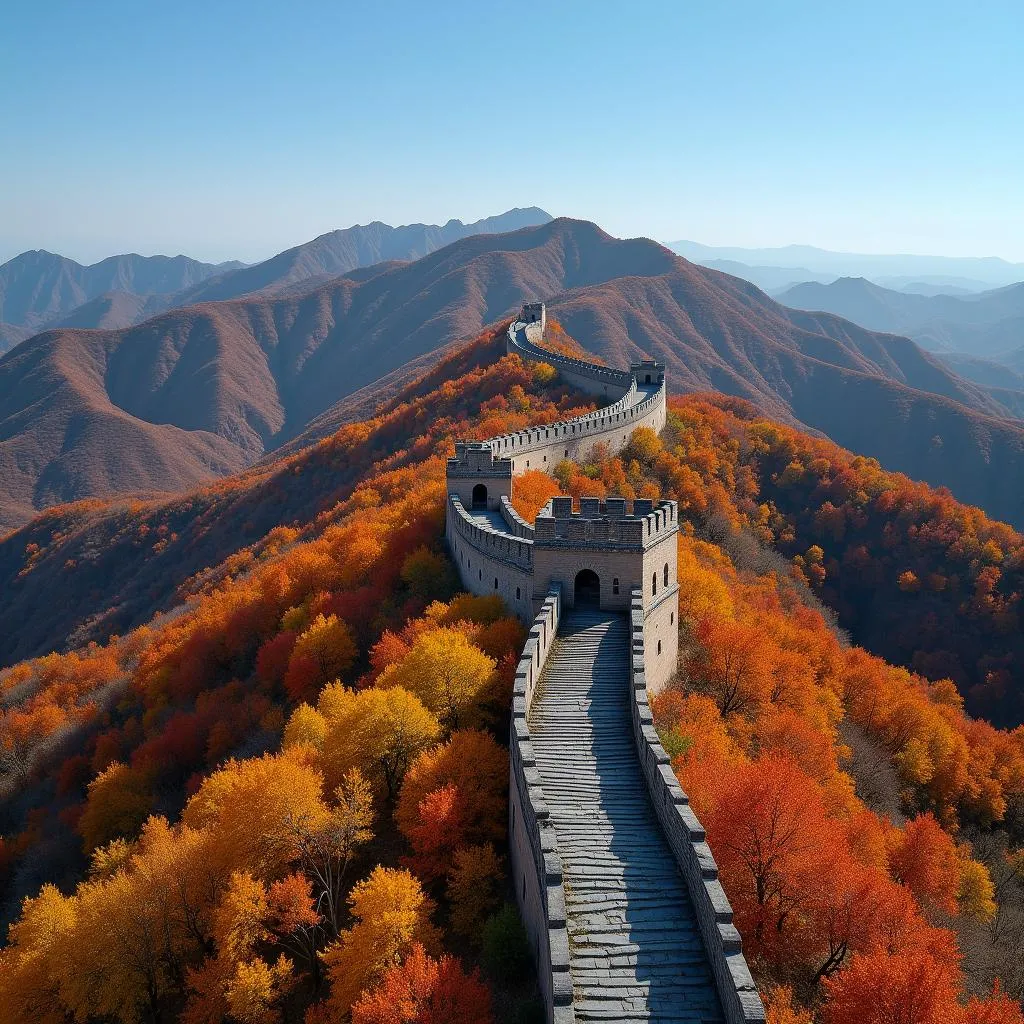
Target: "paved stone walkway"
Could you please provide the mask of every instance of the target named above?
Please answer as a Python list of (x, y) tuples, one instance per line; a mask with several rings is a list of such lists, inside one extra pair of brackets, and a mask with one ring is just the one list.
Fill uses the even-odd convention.
[(643, 1021), (719, 1024), (723, 1016), (686, 886), (650, 805), (633, 742), (629, 713), (627, 624), (624, 616), (583, 609), (566, 611), (534, 699), (529, 725), (545, 797), (554, 823), (565, 882), (575, 1013), (578, 1021), (630, 1022)]

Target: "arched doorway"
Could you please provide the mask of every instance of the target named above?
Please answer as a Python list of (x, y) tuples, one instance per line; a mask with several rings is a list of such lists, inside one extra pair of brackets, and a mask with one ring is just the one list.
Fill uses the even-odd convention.
[(599, 578), (595, 572), (589, 569), (583, 569), (576, 575), (574, 586), (574, 603), (576, 607), (585, 606), (598, 607), (600, 603), (600, 583)]
[(487, 506), (487, 486), (481, 483), (474, 486), (472, 492), (472, 510), (486, 510)]

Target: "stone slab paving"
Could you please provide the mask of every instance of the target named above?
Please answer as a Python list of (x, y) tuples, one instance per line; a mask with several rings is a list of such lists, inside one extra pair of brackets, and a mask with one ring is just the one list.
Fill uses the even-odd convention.
[(506, 534), (512, 539), (517, 539), (510, 532), (504, 518), (499, 511), (491, 509), (474, 509), (467, 510), (469, 518), (482, 527), (489, 527), (500, 533)]
[(531, 736), (545, 797), (553, 820), (564, 873), (575, 1013), (578, 1021), (719, 1023), (724, 1019), (688, 891), (652, 809), (633, 742), (628, 706), (628, 634), (625, 616), (586, 609), (566, 610), (536, 694), (530, 718)]

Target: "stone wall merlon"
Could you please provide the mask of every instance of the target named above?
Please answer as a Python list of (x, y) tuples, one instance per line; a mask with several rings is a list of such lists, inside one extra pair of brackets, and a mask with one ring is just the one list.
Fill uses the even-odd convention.
[(664, 388), (637, 404), (630, 404), (628, 397), (620, 402), (569, 421), (560, 421), (545, 427), (531, 428), (508, 435), (500, 435), (487, 442), (491, 447), (497, 462), (512, 455), (525, 454), (555, 444), (561, 440), (573, 441), (590, 436), (597, 440), (605, 433), (615, 434), (619, 430), (643, 420), (656, 411), (659, 405), (664, 403)]
[(635, 499), (633, 503), (633, 515), (626, 516), (624, 499), (581, 499), (580, 513), (571, 512), (571, 499), (556, 496), (536, 518), (533, 535), (536, 544), (546, 546), (569, 546), (626, 547), (632, 549), (641, 549), (651, 546), (678, 529), (678, 507), (676, 501), (663, 501), (653, 510), (651, 500)]
[(529, 428), (509, 434), (496, 436), (487, 442), (496, 457), (527, 451), (546, 445), (561, 438), (591, 432), (615, 429), (620, 425), (637, 419), (649, 410), (657, 395), (648, 398), (637, 404), (634, 400), (637, 390), (634, 383), (622, 398), (610, 405), (567, 421), (560, 421), (542, 426)]
[(635, 587), (631, 592), (630, 626), (632, 669), (630, 705), (634, 740), (650, 798), (664, 833), (689, 890), (727, 1024), (765, 1024), (765, 1011), (742, 951), (740, 936), (733, 923), (732, 910), (718, 877), (718, 870), (701, 825), (672, 770), (670, 760), (657, 735), (648, 699), (645, 669), (643, 590)]
[(543, 337), (543, 331), (540, 323), (525, 323), (513, 319), (508, 330), (509, 344), (516, 350), (521, 352), (533, 359), (586, 376), (592, 379), (627, 388), (632, 377), (629, 372), (603, 366), (583, 360), (562, 355), (545, 349), (534, 342), (533, 337)]
[(511, 460), (497, 456), (490, 442), (455, 442), (456, 454), (454, 458), (448, 458), (446, 466), (446, 474), (449, 478), (479, 475), (512, 477), (512, 465)]

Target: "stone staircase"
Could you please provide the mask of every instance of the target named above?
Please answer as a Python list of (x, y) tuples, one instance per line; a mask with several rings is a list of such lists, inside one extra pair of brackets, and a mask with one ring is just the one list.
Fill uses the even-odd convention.
[(565, 611), (534, 698), (529, 725), (543, 792), (555, 830), (564, 879), (574, 1008), (577, 1021), (720, 1023), (724, 1018), (689, 893), (651, 806), (630, 730), (628, 624), (622, 615), (584, 608)]

